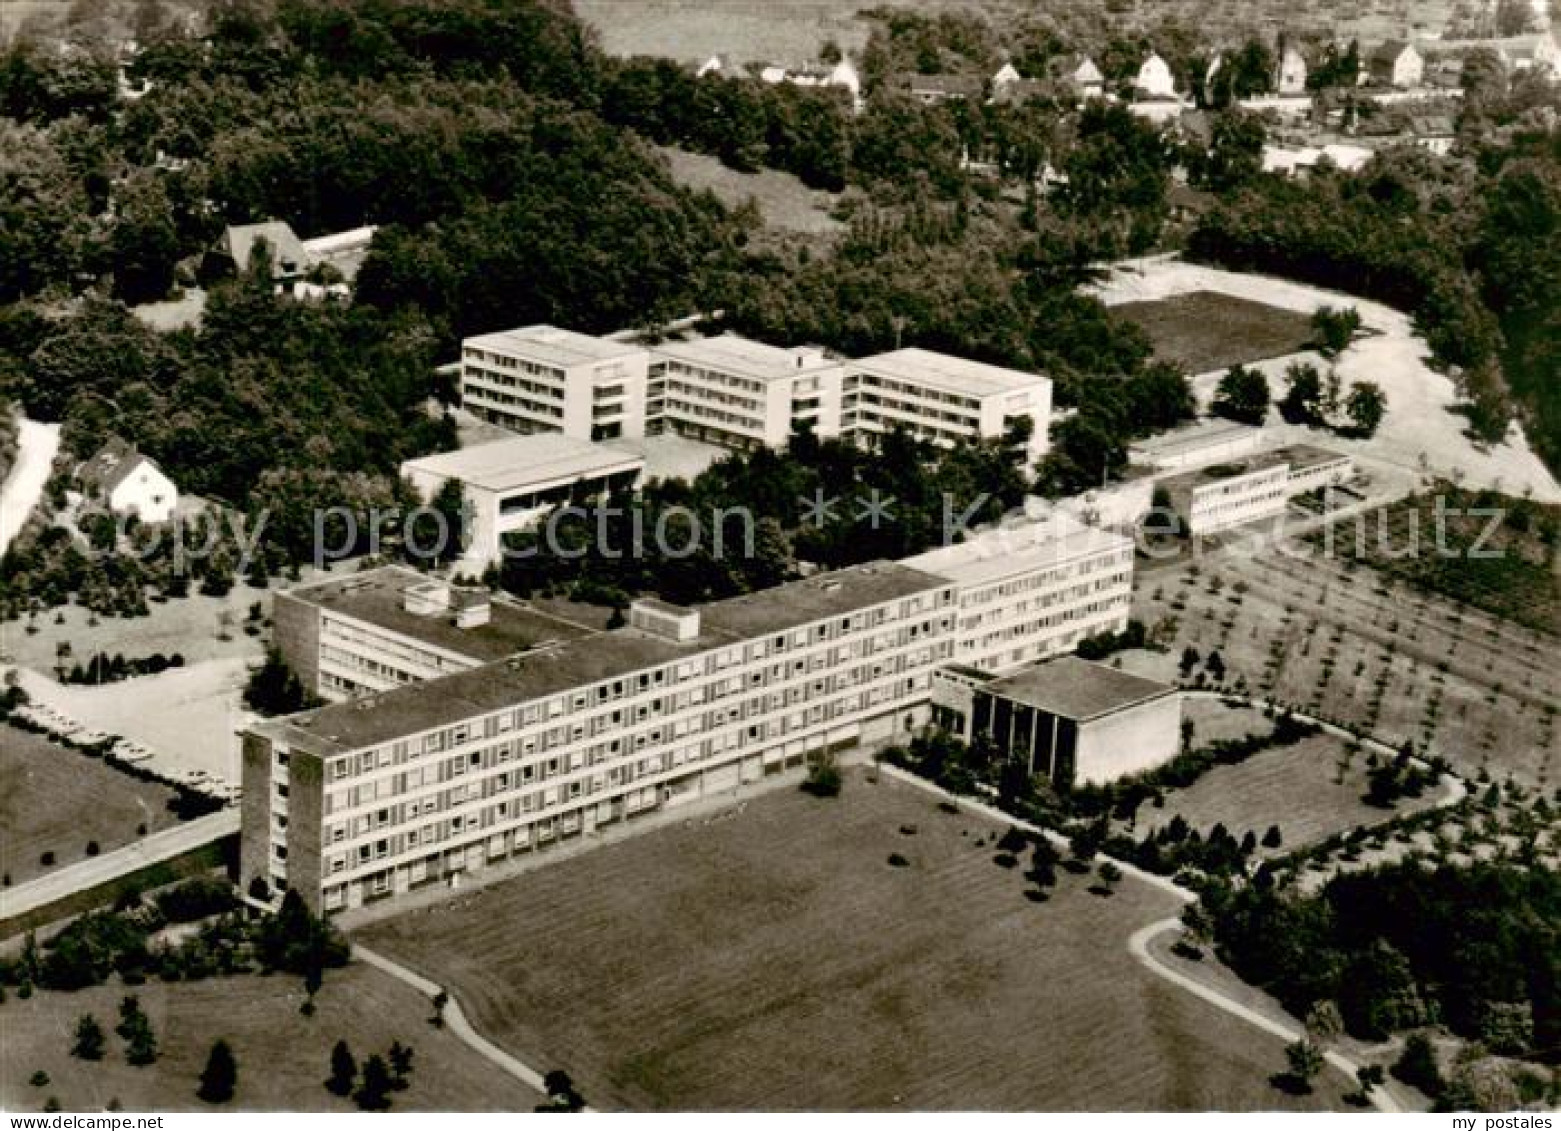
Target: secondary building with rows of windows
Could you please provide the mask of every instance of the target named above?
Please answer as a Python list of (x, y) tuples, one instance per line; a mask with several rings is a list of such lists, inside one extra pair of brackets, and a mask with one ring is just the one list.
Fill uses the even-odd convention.
[(957, 662), (990, 671), (1001, 671), (1074, 650), (1084, 637), (1125, 629), (1131, 609), (1135, 546), (1130, 538), (1088, 525), (1058, 511), (1045, 518), (981, 532), (967, 540), (904, 560), (904, 564), (948, 579), (958, 586)]
[(1202, 467), (1160, 480), (1180, 521), (1190, 535), (1208, 535), (1251, 523), (1267, 521), (1283, 516), (1290, 500), (1304, 494), (1346, 484), (1354, 475), (1353, 460), (1348, 455), (1304, 443), (1260, 452), (1239, 460)]
[(519, 432), (554, 431), (585, 441), (674, 432), (737, 450), (781, 446), (798, 426), (809, 426), (819, 438), (842, 437), (868, 446), (895, 428), (944, 447), (964, 440), (1002, 438), (1021, 416), (1032, 423), (1026, 454), (1033, 462), (1045, 453), (1052, 402), (1052, 381), (1042, 376), (919, 349), (903, 349), (855, 360), (833, 358), (817, 347), (781, 348), (729, 334), (644, 347), (611, 338), (597, 338), (547, 326), (536, 326), (467, 339), (463, 344), (461, 378), (463, 402), (475, 415)]
[(518, 433), (557, 432), (585, 441), (644, 436), (647, 353), (635, 345), (543, 325), (477, 336), (463, 342), (460, 373), (463, 404), (478, 417)]

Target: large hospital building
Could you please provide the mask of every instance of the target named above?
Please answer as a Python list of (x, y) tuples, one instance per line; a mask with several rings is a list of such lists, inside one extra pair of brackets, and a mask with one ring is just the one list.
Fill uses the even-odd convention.
[(313, 905), (331, 911), (404, 892), (687, 800), (722, 793), (802, 763), (814, 751), (878, 745), (905, 737), (930, 720), (935, 672), (952, 664), (998, 673), (1071, 650), (1082, 636), (1122, 626), (1128, 612), (1132, 550), (1125, 540), (1055, 517), (903, 562), (862, 565), (691, 609), (641, 599), (620, 629), (600, 630), (484, 590), (465, 590), (405, 568), (385, 567), (297, 588), (277, 597), (277, 643), (293, 667), (330, 705), (291, 717), (258, 723), (244, 736), (243, 879), (296, 888)]

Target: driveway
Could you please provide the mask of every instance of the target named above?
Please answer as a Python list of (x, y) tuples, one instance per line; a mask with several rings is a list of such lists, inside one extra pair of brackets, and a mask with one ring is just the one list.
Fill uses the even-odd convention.
[(21, 418), (19, 422), (19, 449), (16, 462), (0, 491), (0, 555), (5, 552), (40, 500), (60, 443), (60, 426)]

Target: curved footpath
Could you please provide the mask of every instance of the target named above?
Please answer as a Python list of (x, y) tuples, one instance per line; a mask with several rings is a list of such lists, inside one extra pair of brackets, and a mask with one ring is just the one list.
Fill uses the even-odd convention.
[[(543, 1074), (505, 1051), (485, 1038), (472, 1026), (454, 995), (435, 982), (375, 951), (355, 942), (351, 945), (353, 956), (406, 984), (432, 1001), (441, 993), (447, 993), (446, 1003), (440, 1014), (447, 1029), (467, 1046), (501, 1070), (532, 1089), (542, 1098), (548, 1096)], [(584, 1110), (593, 1111), (588, 1105)]]
[[(356, 941), (351, 945), (354, 956), (409, 986), (432, 1001), (442, 992), (448, 995), (442, 1015), (449, 1030), (472, 1049), (500, 1069), (545, 1097), (543, 1075), (482, 1036), (469, 1022), (454, 995), (435, 982)], [(1179, 918), (1168, 918), (1153, 922), (1137, 930), (1128, 941), (1129, 952), (1150, 972), (1214, 1006), (1290, 1044), (1306, 1035), (1303, 1030), (1285, 1025), (1203, 983), (1163, 964), (1150, 950), (1149, 942), (1163, 932), (1182, 928)], [(962, 810), (1042, 836), (1058, 846), (1067, 847), (1067, 837), (1019, 818), (979, 800), (951, 793), (936, 784), (885, 762), (879, 765), (878, 772), (951, 802)], [(1101, 854), (1128, 875), (1170, 894), (1187, 905), (1197, 901), (1195, 895), (1168, 878), (1147, 871), (1133, 864)], [(1405, 1111), (1385, 1087), (1374, 1089), (1369, 1097), (1376, 1109), (1387, 1114)], [(1325, 1051), (1324, 1060), (1353, 1080), (1360, 1064), (1333, 1049)], [(1449, 774), (1443, 779), (1450, 784), (1450, 796), (1439, 804), (1454, 804), (1467, 790), (1461, 779)], [(1331, 725), (1292, 711), (1296, 718), (1317, 723), (1332, 732), (1348, 734)], [(1392, 753), (1393, 748), (1372, 738), (1362, 739)], [(1221, 697), (1213, 692), (1183, 692), (1190, 695)], [(1250, 699), (1251, 705), (1264, 706), (1263, 700)]]
[[(1167, 918), (1149, 924), (1135, 932), (1129, 939), (1128, 948), (1135, 958), (1151, 972), (1209, 1003), (1289, 1043), (1302, 1039), (1305, 1035), (1304, 1031), (1286, 1026), (1200, 982), (1161, 963), (1149, 949), (1150, 940), (1164, 932), (1181, 929), (1181, 921), (1175, 918)], [(1369, 1097), (1377, 1110), (1386, 1113), (1399, 1113), (1404, 1110), (1383, 1086), (1373, 1089)], [(1333, 1049), (1324, 1051), (1324, 1060), (1355, 1080), (1359, 1064)]]

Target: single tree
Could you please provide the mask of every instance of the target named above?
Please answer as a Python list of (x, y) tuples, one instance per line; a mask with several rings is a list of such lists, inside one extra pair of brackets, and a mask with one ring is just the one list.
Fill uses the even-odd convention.
[(1287, 391), (1279, 406), (1281, 412), (1287, 422), (1315, 426), (1323, 423), (1322, 404), (1324, 394), (1322, 376), (1315, 366), (1308, 363), (1295, 363), (1288, 367), (1286, 373)]
[(330, 1075), (324, 1086), (334, 1094), (345, 1097), (351, 1094), (358, 1074), (358, 1066), (345, 1040), (338, 1040), (332, 1051), (330, 1061)]
[(84, 1014), (79, 1018), (74, 1033), (74, 1042), (70, 1054), (82, 1060), (95, 1061), (102, 1059), (104, 1053), (105, 1035), (101, 1026), (91, 1014)]
[(1332, 1000), (1321, 1000), (1314, 1004), (1305, 1019), (1306, 1031), (1310, 1039), (1320, 1046), (1325, 1046), (1339, 1038), (1344, 1033), (1344, 1022), (1337, 1005)]
[(1279, 826), (1276, 824), (1270, 826), (1264, 835), (1261, 841), (1262, 845), (1267, 848), (1279, 848), (1282, 844), (1282, 835)]
[(537, 1106), (535, 1110), (542, 1112), (580, 1112), (585, 1106), (585, 1101), (575, 1087), (571, 1077), (566, 1071), (559, 1069), (549, 1070), (544, 1077), (544, 1086), (548, 1099), (546, 1103)]
[(1369, 438), (1375, 434), (1386, 413), (1386, 397), (1380, 386), (1372, 382), (1362, 381), (1353, 385), (1345, 401), (1345, 410), (1351, 422), (1351, 433), (1364, 438)]
[(1300, 1091), (1307, 1092), (1311, 1091), (1311, 1080), (1321, 1072), (1324, 1063), (1322, 1051), (1307, 1037), (1286, 1046), (1285, 1052), (1290, 1076)]
[(1271, 393), (1267, 379), (1263, 372), (1239, 364), (1231, 367), (1221, 378), (1211, 407), (1215, 414), (1236, 421), (1256, 426), (1262, 425), (1266, 419), (1271, 399)]
[(210, 1104), (228, 1103), (234, 1097), (237, 1081), (237, 1064), (229, 1044), (223, 1039), (218, 1039), (211, 1048), (206, 1065), (200, 1076), (200, 1085), (197, 1092), (198, 1098)]
[(366, 1111), (383, 1111), (390, 1107), (390, 1093), (393, 1087), (393, 1079), (384, 1057), (374, 1053), (366, 1059), (363, 1065), (359, 1087), (352, 1097), (359, 1108)]
[(1350, 344), (1361, 325), (1360, 315), (1354, 307), (1338, 309), (1324, 305), (1315, 311), (1312, 318), (1312, 326), (1314, 333), (1314, 343), (1321, 354), (1330, 359), (1337, 356)]
[(1403, 1051), (1390, 1070), (1394, 1077), (1434, 1099), (1445, 1090), (1446, 1084), (1441, 1072), (1436, 1052), (1429, 1039), (1422, 1033), (1417, 1032), (1410, 1035), (1406, 1041)]
[(405, 1090), (408, 1086), (414, 1058), (413, 1049), (396, 1039), (388, 1051), (388, 1060), (393, 1076), (393, 1085), (396, 1090)]
[(1356, 1071), (1356, 1076), (1362, 1097), (1369, 1097), (1373, 1090), (1382, 1085), (1384, 1078), (1384, 1071), (1381, 1065), (1360, 1065)]

